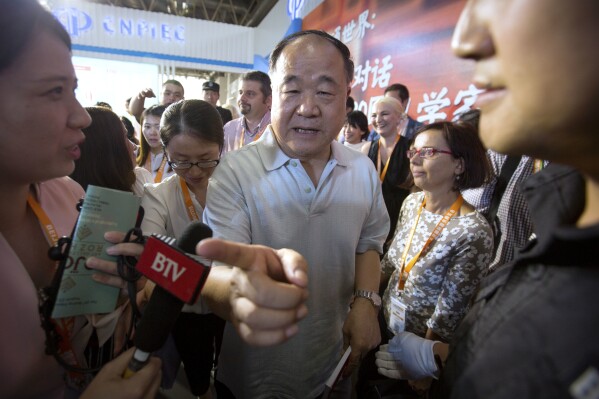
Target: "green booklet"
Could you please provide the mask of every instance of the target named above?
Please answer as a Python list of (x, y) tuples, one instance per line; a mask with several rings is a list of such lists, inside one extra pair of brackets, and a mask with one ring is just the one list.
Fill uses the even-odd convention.
[(95, 282), (92, 278), (92, 274), (101, 272), (89, 269), (85, 265), (86, 259), (92, 256), (107, 260), (116, 261), (116, 257), (107, 255), (105, 251), (112, 244), (104, 240), (104, 233), (108, 231), (117, 231), (126, 232), (134, 227), (141, 199), (130, 192), (126, 192), (89, 185), (87, 189), (83, 204), (73, 238), (68, 258), (52, 315), (53, 319), (93, 313), (108, 313), (114, 310), (119, 293), (119, 288)]

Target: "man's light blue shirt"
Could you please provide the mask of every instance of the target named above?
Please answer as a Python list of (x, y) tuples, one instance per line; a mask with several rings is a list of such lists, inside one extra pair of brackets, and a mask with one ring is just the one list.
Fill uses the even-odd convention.
[(342, 330), (354, 289), (355, 254), (375, 250), (380, 253), (389, 228), (389, 221), (381, 190), (380, 181), (370, 159), (361, 153), (352, 150), (335, 141), (331, 143), (332, 153), (316, 188), (298, 159), (290, 158), (280, 149), (270, 126), (259, 140), (225, 156), (210, 178), (204, 220), (214, 231), (214, 236), (238, 242), (266, 245), (275, 248), (290, 248), (299, 252), (307, 259), (309, 267), (309, 297), (307, 303), (309, 314), (300, 324), (300, 332), (284, 344), (267, 348), (256, 348), (243, 343), (231, 325), (227, 324), (219, 364), (218, 379), (230, 388), (237, 398), (313, 398), (323, 392), (325, 382), (340, 357), (343, 341)]

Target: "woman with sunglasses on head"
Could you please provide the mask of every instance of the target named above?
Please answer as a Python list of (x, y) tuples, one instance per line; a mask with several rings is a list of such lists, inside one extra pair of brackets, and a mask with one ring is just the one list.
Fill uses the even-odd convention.
[[(219, 161), (224, 142), (223, 126), (219, 114), (211, 104), (201, 100), (182, 100), (169, 106), (162, 115), (160, 130), (160, 136), (167, 162), (176, 173), (160, 183), (146, 186), (142, 204), (145, 211), (145, 217), (142, 223), (142, 230), (145, 234), (156, 233), (178, 238), (188, 225), (195, 220), (201, 221), (206, 199), (207, 182)], [(184, 367), (192, 393), (197, 396), (206, 395), (209, 387), (211, 371), (213, 367), (214, 341), (219, 344), (224, 326), (224, 321), (213, 314), (203, 301), (199, 301), (195, 306), (186, 305), (178, 319), (173, 331), (173, 337)], [(178, 361), (174, 367), (178, 368)]]
[(415, 185), (423, 191), (408, 195), (400, 211), (398, 226), (392, 243), (382, 262), (384, 278), (390, 278), (383, 300), (384, 315), (390, 332), (394, 335), (406, 331), (423, 337), (449, 343), (458, 324), (466, 313), (470, 299), (481, 279), (485, 274), (492, 255), (493, 245), (492, 231), (485, 218), (464, 201), (460, 193), (462, 189), (478, 187), (487, 181), (491, 170), (483, 146), (473, 128), (449, 122), (437, 122), (423, 127), (416, 133), (413, 143), (407, 153)]

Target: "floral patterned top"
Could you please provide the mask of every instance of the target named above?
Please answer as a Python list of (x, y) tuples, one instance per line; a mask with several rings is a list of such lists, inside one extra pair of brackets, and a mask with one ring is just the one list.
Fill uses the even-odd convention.
[[(470, 299), (485, 273), (491, 260), (493, 245), (492, 230), (484, 217), (477, 212), (452, 217), (436, 239), (420, 257), (410, 272), (403, 291), (398, 289), (398, 280), (404, 248), (424, 197), (423, 191), (408, 195), (402, 206), (394, 239), (382, 262), (382, 269), (385, 274), (392, 274), (383, 299), (384, 315), (389, 326), (391, 310), (391, 297), (398, 297), (406, 306), (405, 329), (423, 337), (429, 328), (447, 342), (452, 338), (454, 331), (467, 312)], [(420, 251), (443, 216), (423, 209), (408, 253), (406, 263)]]

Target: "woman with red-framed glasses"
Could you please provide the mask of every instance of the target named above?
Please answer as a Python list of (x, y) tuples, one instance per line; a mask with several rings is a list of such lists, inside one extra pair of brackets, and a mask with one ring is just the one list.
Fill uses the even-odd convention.
[[(415, 185), (423, 191), (410, 194), (403, 203), (393, 241), (382, 262), (383, 277), (389, 282), (383, 298), (384, 315), (388, 328), (389, 338), (407, 332), (436, 341), (449, 342), (455, 330), (467, 311), (470, 299), (481, 279), (486, 273), (493, 249), (493, 233), (485, 218), (461, 197), (460, 190), (477, 187), (488, 181), (491, 171), (483, 146), (476, 132), (471, 127), (448, 122), (437, 122), (423, 127), (417, 132), (410, 147), (406, 152)], [(414, 390), (421, 391), (426, 389), (431, 380), (415, 380), (409, 382)]]

